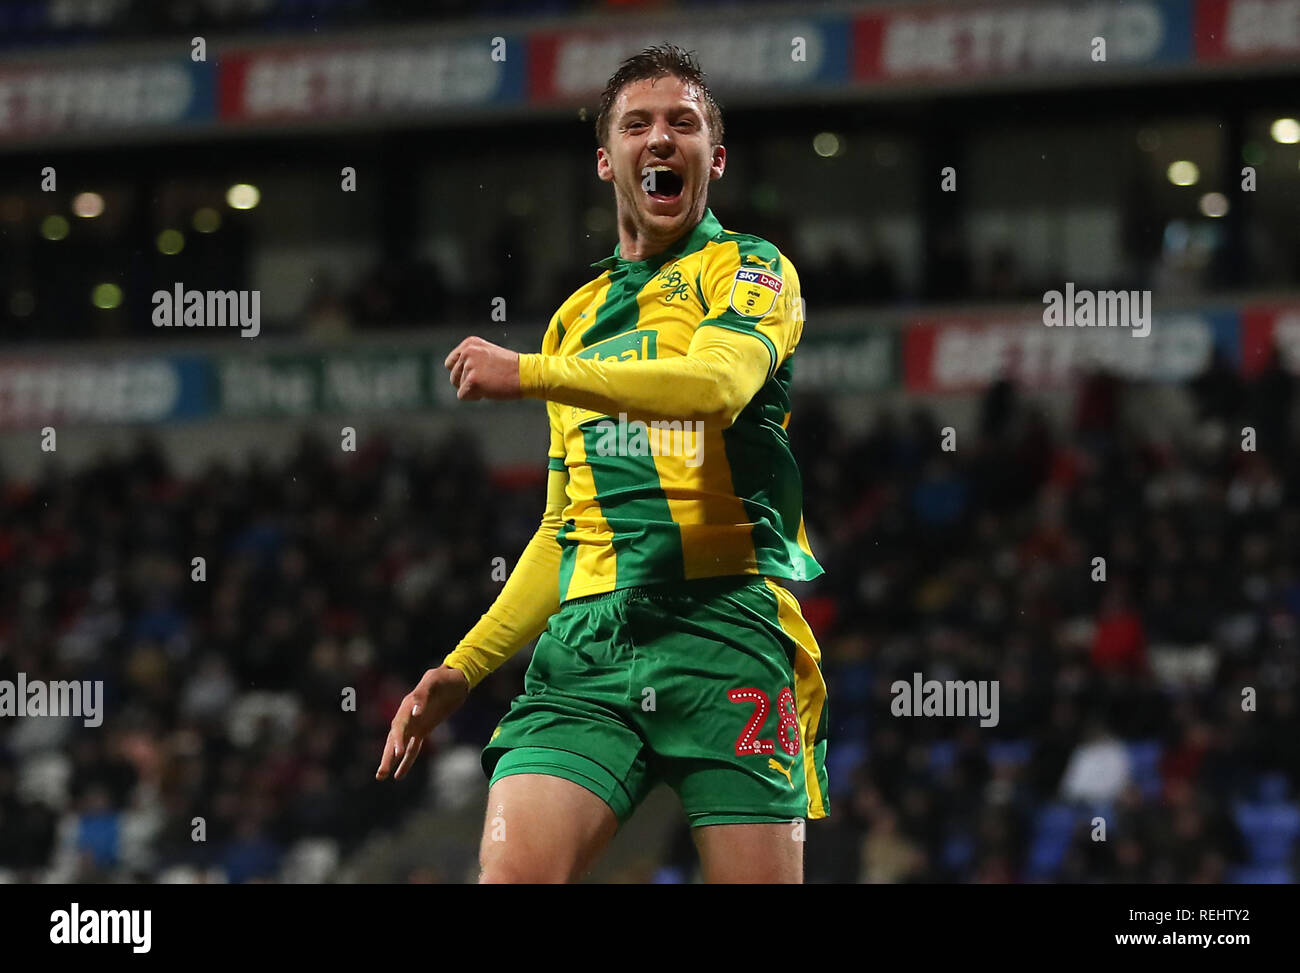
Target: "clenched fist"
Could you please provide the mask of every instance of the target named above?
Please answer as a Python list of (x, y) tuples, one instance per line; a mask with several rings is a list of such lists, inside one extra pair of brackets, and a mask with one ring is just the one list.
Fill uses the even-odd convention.
[(457, 399), (464, 400), (493, 399), (498, 401), (521, 398), (519, 375), (519, 354), (477, 337), (469, 337), (460, 343), (447, 357), (444, 365), (451, 371), (451, 381), (457, 390)]

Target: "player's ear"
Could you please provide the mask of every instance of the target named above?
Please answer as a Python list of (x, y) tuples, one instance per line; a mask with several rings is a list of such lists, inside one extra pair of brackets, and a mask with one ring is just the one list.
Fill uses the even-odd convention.
[(713, 181), (721, 178), (725, 170), (726, 151), (724, 146), (718, 145), (713, 147), (713, 151), (710, 168), (710, 180)]
[(598, 177), (603, 181), (613, 181), (614, 175), (611, 163), (608, 154), (603, 147), (598, 147), (596, 151), (597, 164), (596, 169)]

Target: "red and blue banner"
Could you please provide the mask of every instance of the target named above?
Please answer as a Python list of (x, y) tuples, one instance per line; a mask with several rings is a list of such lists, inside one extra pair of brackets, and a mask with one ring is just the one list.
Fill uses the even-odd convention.
[(768, 91), (843, 84), (847, 77), (850, 34), (846, 17), (772, 15), (739, 17), (712, 23), (694, 18), (676, 18), (670, 28), (661, 22), (652, 26), (572, 28), (537, 31), (530, 35), (528, 53), (528, 101), (537, 104), (580, 102), (598, 94), (621, 60), (647, 46), (669, 41), (696, 51), (714, 89), (725, 99), (757, 89)]
[(440, 110), (521, 102), (524, 96), (526, 46), (521, 36), (480, 36), (396, 44), (303, 45), (237, 50), (222, 56), (219, 65), (219, 118), (232, 124), (430, 113)]
[(177, 130), (213, 119), (215, 112), (213, 67), (182, 56), (102, 65), (49, 65), (0, 68), (0, 141), (103, 130)]
[(1288, 60), (1293, 64), (1300, 59), (1300, 0), (1197, 0), (1195, 23), (1195, 61), (1203, 63), (1237, 63), (1276, 60)]
[[(913, 5), (871, 10), (853, 19), (852, 78), (858, 84), (893, 84), (958, 79), (1092, 72), (1100, 81), (1109, 68), (1178, 65), (1190, 60), (1192, 41), (1188, 0), (1156, 0), (1079, 4), (1058, 1), (996, 5)], [(1094, 38), (1105, 39), (1105, 61), (1093, 60)]]
[[(321, 124), (350, 119), (421, 118), (594, 106), (603, 85), (621, 59), (649, 44), (670, 41), (695, 49), (725, 105), (763, 104), (811, 92), (942, 87), (952, 90), (982, 82), (1027, 87), (1065, 78), (1076, 84), (1103, 83), (1113, 75), (1129, 79), (1228, 65), (1294, 67), (1300, 60), (1300, 0), (1046, 0), (1009, 2), (871, 5), (839, 14), (792, 15), (787, 8), (746, 7), (744, 16), (664, 13), (655, 19), (595, 19), (580, 26), (519, 28), (503, 33), (417, 29), (380, 31), (360, 42), (297, 40), (269, 45), (209, 43), (207, 63), (190, 61), (188, 41), (175, 53), (126, 59), (109, 52), (102, 63), (63, 52), (0, 69), (0, 145), (92, 132), (155, 134), (201, 127), (213, 130)], [(1095, 39), (1105, 39), (1105, 61), (1094, 60)]]

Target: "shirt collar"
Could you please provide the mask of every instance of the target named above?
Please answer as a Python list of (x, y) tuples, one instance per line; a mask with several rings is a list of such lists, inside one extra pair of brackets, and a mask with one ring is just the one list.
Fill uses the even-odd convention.
[(711, 210), (706, 208), (702, 218), (692, 231), (685, 235), (662, 253), (656, 254), (641, 261), (632, 261), (623, 259), (620, 254), (620, 244), (616, 244), (614, 254), (590, 265), (594, 268), (614, 269), (620, 266), (641, 267), (655, 269), (672, 259), (700, 249), (723, 229)]

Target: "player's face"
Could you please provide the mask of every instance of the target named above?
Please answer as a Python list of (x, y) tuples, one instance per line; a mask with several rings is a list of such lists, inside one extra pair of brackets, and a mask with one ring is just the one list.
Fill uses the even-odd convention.
[(622, 88), (612, 109), (608, 145), (597, 150), (598, 176), (614, 183), (620, 222), (631, 219), (641, 237), (648, 241), (672, 241), (689, 231), (704, 216), (709, 182), (722, 176), (725, 163), (725, 148), (712, 145), (704, 104), (694, 88), (673, 76), (629, 83)]

